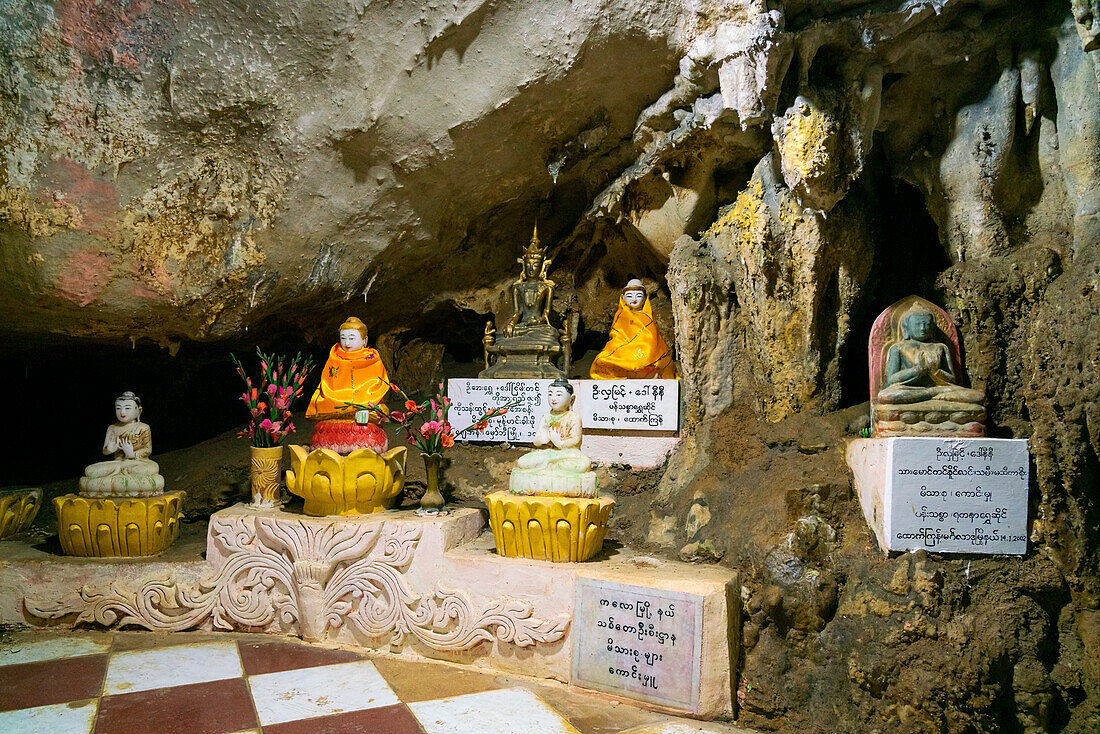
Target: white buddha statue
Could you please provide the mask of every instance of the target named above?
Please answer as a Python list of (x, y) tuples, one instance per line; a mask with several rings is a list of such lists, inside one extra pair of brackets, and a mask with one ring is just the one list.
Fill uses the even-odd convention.
[(126, 391), (115, 400), (115, 413), (117, 422), (108, 427), (102, 450), (103, 454), (113, 456), (111, 460), (99, 462), (86, 467), (84, 476), (79, 481), (80, 493), (86, 497), (143, 497), (161, 493), (164, 488), (164, 479), (159, 473), (159, 465), (150, 459), (152, 448), (150, 427), (139, 420), (142, 411), (140, 399), (132, 392)]
[(547, 447), (534, 450), (519, 459), (510, 477), (510, 491), (515, 494), (530, 495), (555, 495), (592, 498), (596, 495), (596, 475), (591, 469), (592, 463), (580, 450), (582, 431), (580, 416), (571, 409), (574, 399), (573, 388), (566, 379), (558, 378), (548, 388), (547, 399), (551, 410), (540, 418), (534, 441), (535, 447)]

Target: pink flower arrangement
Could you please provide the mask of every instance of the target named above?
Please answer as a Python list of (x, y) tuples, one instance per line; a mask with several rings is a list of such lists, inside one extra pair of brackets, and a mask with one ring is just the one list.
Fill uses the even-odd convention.
[(306, 379), (313, 365), (312, 357), (298, 354), (291, 360), (284, 356), (266, 355), (257, 348), (260, 364), (260, 377), (257, 384), (247, 375), (241, 362), (231, 353), (231, 358), (239, 375), (245, 384), (245, 390), (240, 397), (250, 411), (251, 420), (238, 435), (250, 439), (251, 445), (257, 447), (277, 447), (283, 439), (295, 430), (291, 418), (291, 408), (295, 400), (302, 395)]
[[(471, 431), (481, 432), (487, 428), (489, 419), (507, 414), (508, 410), (518, 404), (518, 401), (489, 411), (469, 427), (455, 432), (447, 418), (452, 401), (442, 393), (445, 385), (439, 383), (436, 394), (419, 403), (413, 400), (395, 385), (391, 383), (389, 388), (404, 401), (404, 411), (387, 411), (382, 406), (371, 403), (366, 404), (346, 403), (345, 407), (368, 411), (382, 423), (391, 423), (399, 426), (405, 433), (407, 441), (423, 454), (442, 454), (444, 450), (453, 447), (457, 438)], [(419, 420), (419, 426), (414, 426), (415, 420)]]

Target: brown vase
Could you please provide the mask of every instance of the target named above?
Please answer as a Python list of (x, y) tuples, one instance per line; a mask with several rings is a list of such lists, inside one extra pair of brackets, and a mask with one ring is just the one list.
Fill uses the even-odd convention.
[(432, 514), (440, 512), (446, 503), (440, 489), (441, 464), (443, 459), (443, 454), (435, 453), (433, 454), (422, 454), (426, 473), (426, 490), (420, 501), (420, 512)]
[(251, 446), (250, 478), (251, 482), (252, 505), (256, 507), (281, 507), (280, 489), (283, 461), (283, 446), (259, 447)]

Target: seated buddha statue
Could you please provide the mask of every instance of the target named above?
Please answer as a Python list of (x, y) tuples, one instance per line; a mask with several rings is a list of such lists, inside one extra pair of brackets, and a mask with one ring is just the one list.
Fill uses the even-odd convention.
[(89, 465), (79, 483), (80, 494), (90, 498), (113, 497), (146, 497), (161, 493), (164, 488), (164, 479), (159, 473), (159, 465), (150, 459), (152, 443), (150, 427), (139, 420), (142, 409), (140, 399), (132, 392), (126, 391), (115, 400), (115, 413), (117, 422), (108, 427), (102, 451), (106, 455), (111, 455), (112, 459)]
[(521, 457), (510, 477), (510, 489), (513, 494), (534, 495), (555, 495), (575, 497), (594, 497), (596, 493), (596, 475), (591, 469), (592, 463), (580, 450), (582, 431), (580, 415), (571, 409), (574, 398), (572, 385), (563, 378), (558, 378), (548, 386), (547, 399), (551, 410), (540, 418), (534, 441), (536, 449)]
[(594, 360), (590, 370), (590, 379), (675, 379), (677, 375), (668, 346), (661, 335), (654, 320), (647, 292), (639, 279), (631, 279), (622, 290), (607, 344)]
[[(550, 323), (550, 312), (555, 283), (545, 276), (550, 264), (539, 244), (536, 226), (531, 242), (522, 257), (517, 260), (522, 266), (521, 278), (512, 284), (513, 315), (501, 331), (501, 339), (496, 339), (489, 324), (483, 341), (487, 366), (479, 375), (480, 378), (497, 378), (504, 379), (565, 377), (570, 357), (569, 338)], [(552, 360), (560, 355), (564, 361), (564, 369), (560, 369)]]
[(959, 377), (957, 333), (947, 314), (921, 298), (911, 297), (886, 310), (876, 323), (876, 330), (889, 325), (893, 337), (877, 348), (872, 330), (872, 366), (877, 355), (881, 365), (873, 374), (872, 401), (876, 429), (879, 435), (984, 435), (984, 392), (961, 386)]
[(357, 409), (347, 404), (374, 404), (386, 409), (382, 403), (390, 388), (386, 369), (377, 350), (367, 347), (367, 327), (361, 320), (350, 316), (339, 328), (339, 343), (332, 347), (321, 374), (320, 384), (311, 399), (305, 414), (306, 419), (317, 421), (311, 444), (312, 449), (327, 448), (343, 454), (362, 448), (369, 448), (379, 453), (385, 453), (388, 444), (384, 430), (374, 422), (370, 422), (361, 414), (362, 423), (356, 420)]

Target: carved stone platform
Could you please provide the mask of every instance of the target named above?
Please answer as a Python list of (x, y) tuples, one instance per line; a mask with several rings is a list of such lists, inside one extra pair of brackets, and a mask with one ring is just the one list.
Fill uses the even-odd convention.
[[(730, 569), (642, 559), (621, 548), (583, 565), (498, 557), (480, 510), (462, 507), (443, 517), (422, 518), (409, 511), (325, 518), (238, 505), (212, 515), (207, 533), (206, 562), (109, 564), (56, 560), (3, 543), (0, 547), (4, 583), (0, 583), (0, 621), (65, 624), (136, 625), (155, 630), (218, 629), (289, 634), (404, 656), (434, 658), (510, 673), (574, 683), (708, 718), (732, 711), (730, 660), (736, 661), (739, 632), (739, 585)], [(634, 619), (624, 608), (644, 598), (651, 617)], [(612, 635), (623, 636), (623, 654), (605, 650)], [(615, 632), (599, 627), (618, 614)], [(668, 604), (681, 611), (674, 622), (666, 615)], [(689, 684), (684, 691), (674, 688), (685, 676)], [(599, 678), (605, 669), (613, 672), (610, 680)]]

